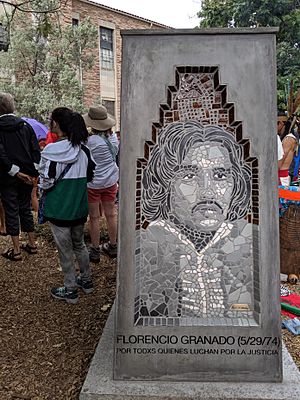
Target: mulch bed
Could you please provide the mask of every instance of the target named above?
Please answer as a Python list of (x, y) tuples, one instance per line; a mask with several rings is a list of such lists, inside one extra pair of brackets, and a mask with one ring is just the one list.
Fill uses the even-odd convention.
[[(22, 261), (12, 262), (0, 257), (1, 276), (0, 285), (1, 290), (0, 295), (0, 400), (18, 399), (39, 400), (74, 400), (79, 398), (79, 394), (115, 296), (116, 261), (103, 256), (100, 264), (91, 264), (95, 291), (88, 296), (81, 292), (79, 301), (75, 306), (52, 299), (49, 292), (52, 286), (62, 285), (63, 280), (58, 261), (58, 255), (49, 229), (48, 225), (38, 227), (38, 243), (39, 251), (37, 255), (22, 254)], [(11, 245), (9, 238), (0, 238), (0, 251)]]
[[(22, 261), (10, 262), (0, 257), (1, 276), (0, 285), (1, 289), (0, 296), (0, 400), (20, 399), (33, 400), (78, 400), (81, 387), (87, 374), (88, 368), (103, 329), (115, 296), (116, 262), (103, 255), (100, 264), (91, 264), (92, 268), (95, 291), (89, 295), (80, 294), (80, 299), (76, 306), (53, 300), (48, 292), (52, 286), (62, 285), (62, 274), (59, 267), (57, 252), (48, 226), (39, 226), (37, 234), (39, 253), (31, 256), (24, 252)], [(287, 347), (300, 369), (300, 336), (294, 336), (285, 329), (282, 334)], [(10, 239), (0, 237), (0, 252), (10, 245)], [(300, 286), (287, 285), (292, 291), (300, 294)]]

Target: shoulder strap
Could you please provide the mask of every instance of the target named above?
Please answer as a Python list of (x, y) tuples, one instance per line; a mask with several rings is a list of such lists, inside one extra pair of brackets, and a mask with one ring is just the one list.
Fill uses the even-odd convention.
[(87, 173), (87, 182), (91, 182), (92, 181), (94, 176), (94, 172), (96, 165), (94, 161), (93, 161), (91, 157), (91, 153), (88, 147), (82, 144), (81, 147), (82, 150), (85, 154), (88, 160)]
[(64, 169), (59, 176), (54, 182), (53, 188), (59, 181), (61, 181), (63, 178), (67, 173), (70, 169), (73, 164), (71, 163), (69, 163)]
[(109, 148), (111, 154), (114, 161), (116, 162), (116, 151), (113, 145), (109, 139), (105, 135), (101, 135), (101, 136), (105, 141)]
[(67, 165), (61, 173), (58, 178), (54, 180), (53, 184), (49, 189), (43, 190), (44, 193), (48, 193), (52, 191), (55, 187), (63, 178), (70, 169), (73, 164), (72, 165), (71, 163)]

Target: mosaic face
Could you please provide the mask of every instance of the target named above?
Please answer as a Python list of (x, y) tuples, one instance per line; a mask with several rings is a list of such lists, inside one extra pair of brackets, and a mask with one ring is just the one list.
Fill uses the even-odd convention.
[(216, 230), (224, 221), (227, 215), (233, 187), (232, 165), (229, 156), (228, 150), (217, 143), (206, 142), (190, 149), (183, 161), (179, 169), (175, 174), (172, 184), (171, 191), (171, 212), (176, 219), (182, 222), (188, 227), (201, 231), (209, 231)]

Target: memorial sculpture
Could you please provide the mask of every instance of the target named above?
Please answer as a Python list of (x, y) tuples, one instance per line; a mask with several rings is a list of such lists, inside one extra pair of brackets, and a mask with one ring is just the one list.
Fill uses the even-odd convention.
[(278, 209), (276, 135), (276, 107), (275, 28), (231, 29), (156, 31), (123, 31), (122, 87), (119, 228), (118, 280), (114, 340), (114, 380), (224, 381), (280, 382), (282, 378), (281, 331), (279, 289)]

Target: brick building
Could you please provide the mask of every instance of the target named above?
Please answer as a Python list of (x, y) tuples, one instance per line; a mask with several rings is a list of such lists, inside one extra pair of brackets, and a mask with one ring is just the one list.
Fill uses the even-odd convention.
[(65, 22), (70, 24), (77, 25), (86, 17), (90, 17), (92, 23), (97, 26), (99, 38), (98, 45), (94, 52), (95, 60), (93, 68), (88, 71), (82, 71), (82, 79), (84, 90), (84, 99), (87, 106), (92, 105), (100, 96), (103, 105), (105, 105), (111, 114), (115, 115), (119, 126), (120, 104), (121, 68), (121, 61), (122, 55), (120, 30), (125, 29), (164, 29), (169, 27), (150, 20), (136, 16), (132, 14), (103, 5), (99, 4), (92, 0), (69, 0), (62, 10)]

